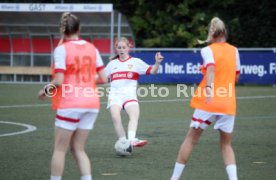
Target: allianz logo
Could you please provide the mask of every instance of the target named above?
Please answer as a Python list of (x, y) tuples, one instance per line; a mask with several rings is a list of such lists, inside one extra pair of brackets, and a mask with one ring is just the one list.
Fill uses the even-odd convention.
[(96, 6), (86, 5), (82, 8), (85, 10), (97, 10), (97, 7)]
[(15, 9), (17, 7), (15, 5), (11, 5), (3, 4), (5, 5), (1, 5), (1, 9), (7, 9), (8, 10)]

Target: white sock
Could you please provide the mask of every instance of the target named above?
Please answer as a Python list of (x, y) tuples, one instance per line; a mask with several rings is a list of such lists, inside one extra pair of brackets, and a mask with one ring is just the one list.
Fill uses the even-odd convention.
[(136, 135), (136, 132), (134, 131), (128, 131), (128, 138), (130, 141), (134, 139), (135, 139)]
[(51, 174), (51, 180), (62, 180), (62, 176), (52, 176)]
[(231, 164), (226, 166), (226, 170), (228, 175), (229, 180), (238, 180), (237, 175), (237, 168), (235, 164)]
[(173, 173), (171, 179), (174, 180), (172, 179), (176, 179), (180, 178), (181, 175), (185, 167), (185, 164), (183, 164), (176, 162), (175, 164)]
[(120, 137), (119, 140), (126, 140), (128, 139), (124, 136), (122, 137)]
[(86, 176), (81, 176), (81, 180), (92, 180), (92, 176), (90, 175), (84, 175)]

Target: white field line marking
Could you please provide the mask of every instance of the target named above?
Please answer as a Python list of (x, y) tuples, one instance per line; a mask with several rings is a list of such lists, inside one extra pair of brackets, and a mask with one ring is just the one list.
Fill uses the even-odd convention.
[[(162, 102), (183, 102), (190, 101), (191, 98), (187, 98), (183, 99), (181, 98), (177, 98), (179, 99), (161, 99), (143, 100), (139, 100), (140, 103), (145, 103)], [(51, 106), (51, 104), (23, 104), (21, 105), (4, 105), (0, 106), (0, 109), (17, 108), (37, 107), (42, 107)], [(245, 96), (237, 97), (237, 100), (247, 100), (254, 99), (265, 99), (276, 98), (276, 95), (271, 95), (273, 96)], [(107, 104), (107, 102), (101, 102), (101, 104)]]
[(9, 136), (17, 135), (31, 132), (37, 130), (37, 128), (35, 126), (27, 124), (19, 123), (12, 122), (6, 121), (0, 121), (0, 123), (14, 125), (22, 126), (28, 128), (26, 129), (25, 130), (11, 133), (0, 134), (0, 137)]
[(50, 104), (25, 104), (21, 105), (9, 105), (5, 106), (7, 105), (0, 106), (0, 109), (13, 108), (18, 108), (33, 107), (44, 107), (52, 105)]

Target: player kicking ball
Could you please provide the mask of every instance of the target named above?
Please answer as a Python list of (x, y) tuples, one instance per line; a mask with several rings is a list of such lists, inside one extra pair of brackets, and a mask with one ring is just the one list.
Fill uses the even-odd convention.
[[(105, 69), (106, 76), (110, 78), (110, 91), (108, 97), (108, 103), (107, 107), (110, 111), (113, 123), (118, 139), (128, 139), (131, 143), (133, 147), (141, 147), (145, 146), (149, 142), (146, 140), (137, 139), (136, 134), (138, 123), (140, 110), (136, 92), (137, 88), (137, 82), (140, 75), (145, 75), (156, 74), (159, 68), (160, 64), (164, 58), (159, 51), (156, 53), (155, 58), (156, 62), (152, 67), (140, 59), (139, 58), (131, 57), (129, 54), (130, 48), (130, 44), (127, 38), (122, 37), (118, 39), (115, 43), (115, 47), (118, 54), (110, 60)], [(126, 133), (122, 124), (121, 111), (125, 110), (129, 118), (128, 129), (128, 138), (126, 137)]]

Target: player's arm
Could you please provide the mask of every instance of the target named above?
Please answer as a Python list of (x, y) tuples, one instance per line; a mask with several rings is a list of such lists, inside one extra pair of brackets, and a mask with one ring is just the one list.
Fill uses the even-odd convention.
[(105, 71), (105, 67), (103, 63), (103, 61), (98, 50), (96, 48), (96, 69), (97, 73), (96, 80), (96, 84), (103, 84), (107, 83), (108, 79), (107, 81), (107, 77)]
[(64, 80), (64, 73), (63, 73), (57, 72), (59, 73), (55, 73), (55, 78), (48, 84), (41, 89), (38, 93), (38, 97), (40, 100), (44, 100), (46, 96), (51, 97), (52, 91), (54, 91), (57, 87), (61, 86)]
[(213, 54), (211, 49), (209, 48), (211, 47), (206, 47), (201, 50), (201, 55), (203, 59), (203, 65), (206, 69), (206, 87), (208, 87), (212, 88), (214, 82), (215, 74), (215, 62)]
[(50, 84), (54, 85), (54, 86), (58, 87), (62, 85), (64, 80), (64, 73), (58, 72), (56, 74), (55, 72), (55, 77), (51, 82)]
[(240, 73), (238, 72), (236, 72), (235, 83), (237, 84), (239, 80), (240, 76)]
[(208, 66), (206, 72), (206, 79), (207, 77), (206, 82), (206, 86), (212, 86), (213, 82), (214, 84), (215, 72), (215, 67), (213, 64), (212, 66)]
[(108, 82), (108, 78), (106, 76), (104, 69), (103, 69), (98, 72), (98, 76), (96, 78), (96, 83), (99, 84), (104, 84)]
[(238, 50), (236, 48), (236, 70), (235, 83), (237, 84), (239, 80), (240, 76), (240, 58)]
[(203, 65), (206, 69), (206, 84), (205, 88), (206, 94), (206, 102), (209, 102), (211, 100), (212, 96), (212, 91), (214, 83), (215, 75), (215, 63), (212, 51), (210, 48), (211, 47), (206, 47), (201, 50), (201, 55), (203, 59)]
[(152, 67), (150, 71), (150, 74), (156, 74), (160, 66), (160, 65), (164, 58), (161, 54), (162, 53), (158, 52), (155, 54), (155, 63)]
[(55, 49), (54, 54), (54, 60), (55, 74), (53, 80), (48, 84), (41, 89), (38, 93), (38, 97), (39, 99), (44, 100), (47, 95), (51, 96), (52, 91), (56, 88), (62, 85), (64, 80), (64, 73), (66, 69), (66, 65), (65, 62), (66, 56), (65, 47), (63, 46), (59, 46)]
[(207, 67), (206, 74), (206, 87), (205, 85), (206, 94), (207, 98), (206, 96), (206, 101), (207, 103), (211, 100), (212, 96), (212, 92), (215, 76), (215, 66), (213, 65), (211, 65)]
[(211, 65), (207, 67), (206, 72), (206, 87), (208, 87), (212, 88), (214, 82), (215, 76), (215, 66), (213, 65)]

